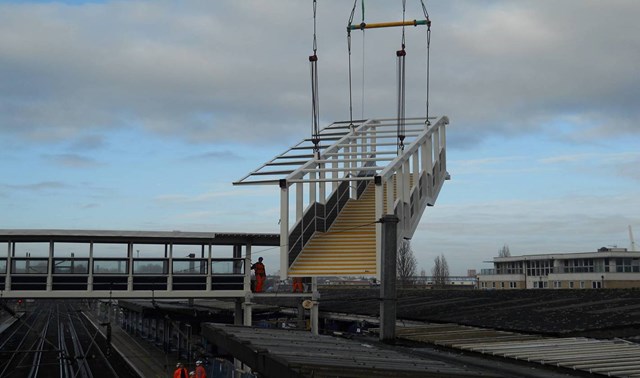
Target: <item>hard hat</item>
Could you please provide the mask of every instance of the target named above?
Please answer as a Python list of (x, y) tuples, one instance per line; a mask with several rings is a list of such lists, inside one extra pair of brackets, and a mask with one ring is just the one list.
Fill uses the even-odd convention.
[(176, 365), (176, 367), (178, 367), (182, 366), (182, 363), (180, 362), (179, 361)]
[(201, 359), (200, 361), (199, 359), (197, 362), (196, 360), (196, 365), (201, 365), (202, 363)]

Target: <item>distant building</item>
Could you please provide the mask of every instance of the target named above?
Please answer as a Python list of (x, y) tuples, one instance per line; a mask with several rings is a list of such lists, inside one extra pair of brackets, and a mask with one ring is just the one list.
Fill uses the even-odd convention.
[[(445, 288), (450, 289), (450, 288), (465, 289), (473, 289), (477, 288), (478, 281), (476, 276), (450, 276), (446, 278)], [(411, 278), (414, 287), (421, 288), (435, 288), (435, 277), (429, 276), (416, 276)]]
[(477, 275), (477, 273), (476, 269), (468, 269), (467, 272), (467, 277), (476, 277)]
[(547, 254), (499, 257), (493, 257), (493, 269), (482, 269), (478, 276), (480, 289), (532, 289), (543, 288), (566, 289), (632, 288), (640, 288), (640, 251), (629, 251), (625, 248), (608, 248), (604, 247), (595, 252)]

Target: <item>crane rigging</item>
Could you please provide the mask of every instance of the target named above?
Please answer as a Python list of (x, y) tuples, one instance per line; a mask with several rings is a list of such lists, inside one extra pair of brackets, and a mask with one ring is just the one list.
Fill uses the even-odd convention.
[[(348, 65), (349, 73), (348, 77), (349, 85), (349, 106), (350, 128), (354, 127), (353, 115), (352, 65), (351, 60), (351, 30), (363, 30), (362, 107), (364, 113), (364, 30), (375, 28), (402, 27), (401, 42), (401, 48), (396, 51), (397, 63), (397, 150), (399, 154), (404, 148), (404, 143), (406, 130), (405, 123), (406, 116), (405, 112), (406, 80), (406, 68), (405, 59), (407, 54), (406, 49), (405, 26), (427, 25), (426, 48), (427, 53), (426, 64), (426, 124), (430, 126), (429, 115), (429, 74), (431, 23), (427, 10), (423, 0), (420, 1), (424, 16), (424, 20), (406, 20), (406, 0), (402, 0), (402, 21), (396, 22), (366, 23), (364, 0), (361, 0), (362, 19), (358, 25), (353, 23), (358, 0), (354, 0), (347, 27)], [(318, 66), (317, 43), (317, 0), (313, 0), (313, 54), (308, 57), (310, 64), (312, 111), (312, 121), (311, 140), (313, 144), (314, 159), (320, 159), (319, 114)]]
[(349, 70), (349, 104), (350, 124), (353, 125), (353, 104), (351, 50), (351, 31), (360, 29), (363, 33), (363, 60), (362, 99), (363, 103), (362, 108), (364, 108), (364, 30), (369, 29), (395, 27), (402, 27), (401, 44), (401, 49), (396, 51), (397, 63), (397, 139), (398, 153), (404, 149), (405, 129), (405, 118), (406, 120), (405, 108), (406, 80), (405, 61), (407, 53), (406, 50), (405, 26), (427, 25), (426, 48), (427, 53), (426, 62), (426, 124), (430, 126), (429, 115), (429, 77), (431, 22), (424, 1), (420, 0), (422, 10), (425, 18), (422, 20), (406, 20), (406, 0), (402, 0), (402, 21), (392, 22), (369, 23), (365, 22), (365, 11), (364, 0), (361, 0), (361, 6), (362, 18), (359, 24), (353, 23), (358, 0), (354, 0), (354, 2), (348, 22), (347, 29), (348, 62)]

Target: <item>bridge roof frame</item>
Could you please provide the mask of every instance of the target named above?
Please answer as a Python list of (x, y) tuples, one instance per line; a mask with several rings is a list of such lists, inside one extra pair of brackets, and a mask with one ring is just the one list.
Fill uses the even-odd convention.
[(280, 246), (279, 234), (271, 233), (243, 233), (221, 232), (195, 232), (173, 231), (133, 231), (111, 230), (74, 230), (52, 229), (0, 229), (0, 242), (83, 242), (106, 243), (125, 243), (130, 242), (148, 244), (191, 244), (224, 245), (249, 244), (256, 246)]

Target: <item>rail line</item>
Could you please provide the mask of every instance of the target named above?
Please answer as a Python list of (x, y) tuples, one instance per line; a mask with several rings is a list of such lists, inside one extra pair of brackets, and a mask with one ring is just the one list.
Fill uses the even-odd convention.
[(57, 301), (34, 301), (15, 324), (6, 330), (0, 338), (0, 377), (61, 378), (95, 378), (118, 377), (139, 377), (119, 355), (110, 353), (107, 342), (83, 313), (84, 305), (79, 300)]

